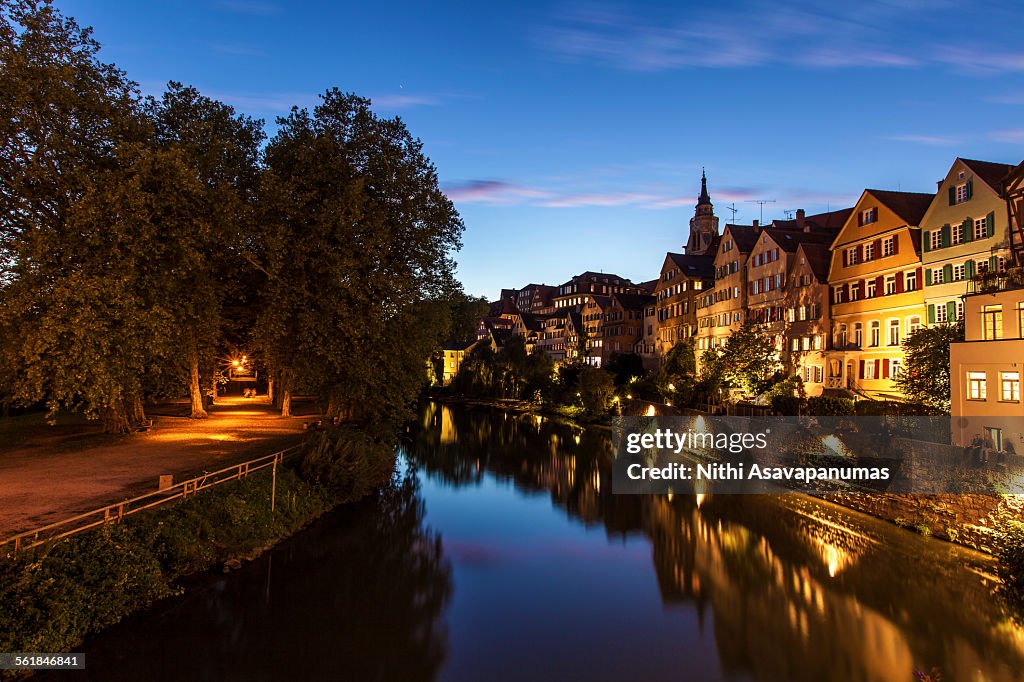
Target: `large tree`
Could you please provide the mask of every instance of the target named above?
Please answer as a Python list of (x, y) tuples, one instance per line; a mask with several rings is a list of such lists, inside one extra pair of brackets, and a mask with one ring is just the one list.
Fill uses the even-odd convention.
[(964, 340), (964, 330), (963, 323), (957, 324), (941, 324), (922, 327), (912, 333), (904, 340), (903, 347), (905, 357), (903, 369), (896, 378), (895, 382), (900, 391), (909, 399), (946, 413), (950, 411), (950, 344)]
[(0, 335), (13, 399), (23, 403), (46, 401), (52, 413), (62, 407), (80, 408), (91, 416), (102, 416), (108, 431), (125, 431), (141, 416), (141, 381), (152, 361), (152, 343), (166, 332), (164, 311), (153, 308), (141, 270), (147, 248), (157, 243), (152, 227), (152, 211), (143, 197), (156, 168), (144, 152), (147, 127), (139, 112), (136, 87), (119, 69), (98, 59), (99, 46), (89, 32), (58, 13), (49, 3), (27, 0), (0, 4), (0, 182)]
[(377, 118), (368, 100), (332, 89), (312, 112), (297, 108), (279, 122), (278, 132), (268, 145), (260, 214), (262, 234), (254, 259), (269, 276), (256, 330), (260, 348), (284, 381), (285, 397), (298, 388), (313, 391), (329, 405), (329, 412), (363, 421), (384, 420), (403, 415), (424, 380), (424, 360), (450, 330), (449, 300), (456, 289), (452, 252), (459, 247), (463, 224), (451, 201), (440, 190), (435, 169), (401, 120)]
[(763, 330), (762, 326), (748, 320), (744, 322), (740, 328), (732, 332), (724, 345), (713, 350), (706, 351), (702, 357), (702, 380), (709, 385), (716, 385), (721, 381), (741, 390), (744, 395), (749, 396), (758, 394), (770, 384), (771, 380), (781, 367), (773, 338)]
[(217, 371), (218, 357), (226, 342), (241, 344), (252, 322), (247, 313), (254, 303), (256, 282), (243, 258), (253, 226), (253, 207), (258, 185), (259, 150), (264, 137), (261, 121), (235, 114), (234, 108), (200, 94), (196, 89), (173, 81), (160, 99), (148, 98), (145, 109), (153, 125), (156, 146), (181, 158), (181, 171), (189, 176), (185, 183), (198, 183), (197, 191), (187, 198), (176, 197), (176, 212), (169, 207), (165, 234), (174, 247), (163, 267), (168, 276), (160, 282), (166, 305), (175, 318), (172, 351), (165, 364), (188, 382), (192, 418), (206, 418), (200, 382), (201, 366), (211, 376)]

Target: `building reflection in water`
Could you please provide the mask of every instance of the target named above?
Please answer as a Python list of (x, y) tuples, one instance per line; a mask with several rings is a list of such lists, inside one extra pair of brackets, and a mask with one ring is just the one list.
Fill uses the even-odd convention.
[[(488, 474), (527, 491), (545, 490), (569, 516), (589, 525), (602, 524), (610, 538), (643, 532), (652, 543), (654, 568), (664, 605), (695, 610), (703, 627), (712, 631), (723, 671), (760, 680), (911, 680), (915, 670), (941, 669), (945, 679), (998, 680), (1024, 678), (1024, 630), (1004, 618), (983, 577), (991, 567), (986, 557), (903, 531), (893, 526), (808, 497), (736, 495), (616, 496), (601, 482), (610, 480), (612, 448), (608, 430), (581, 428), (549, 418), (502, 416), (489, 411), (428, 407), (422, 430), (414, 434), (406, 454), (431, 478), (454, 486), (469, 484)], [(458, 434), (457, 443), (449, 442), (447, 434)]]

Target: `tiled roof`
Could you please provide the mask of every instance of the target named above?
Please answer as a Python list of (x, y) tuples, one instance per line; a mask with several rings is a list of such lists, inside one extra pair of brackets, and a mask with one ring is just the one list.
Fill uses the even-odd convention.
[(464, 351), (469, 349), (469, 348), (477, 343), (476, 338), (471, 340), (465, 341), (450, 340), (445, 344), (443, 349), (447, 351)]
[(637, 284), (636, 286), (641, 289), (652, 293), (655, 289), (659, 280), (658, 278), (651, 280)]
[(656, 299), (654, 296), (649, 295), (627, 294), (619, 293), (612, 296), (617, 300), (622, 307), (626, 309), (641, 309)]
[(828, 278), (831, 260), (831, 252), (828, 244), (824, 243), (816, 243), (804, 242), (799, 247), (806, 256), (807, 263), (816, 278), (823, 283), (827, 282)]
[(714, 279), (714, 255), (703, 255), (701, 256), (681, 254), (669, 252), (667, 256), (687, 277), (705, 279)]
[[(852, 212), (854, 208), (850, 207), (843, 209), (806, 216), (805, 220), (805, 224), (809, 225), (812, 231), (832, 231), (837, 232), (841, 229)], [(774, 220), (771, 226), (784, 229), (802, 229), (799, 225), (797, 219), (791, 220)]]
[(917, 226), (933, 200), (935, 195), (931, 193), (918, 193), (868, 189), (867, 191), (900, 217), (910, 226)]
[(727, 224), (725, 229), (732, 235), (736, 248), (742, 252), (749, 253), (756, 244), (757, 239), (759, 232), (751, 225), (745, 225)]
[(773, 227), (768, 227), (763, 231), (768, 234), (772, 239), (776, 243), (784, 250), (788, 252), (795, 252), (800, 243), (821, 243), (829, 245), (833, 242), (838, 232), (833, 231), (805, 232), (802, 230), (795, 230), (781, 229)]
[(1008, 164), (960, 158), (960, 160), (988, 185), (999, 193), (1002, 194), (1002, 183), (1004, 179), (1014, 168), (1013, 164)]

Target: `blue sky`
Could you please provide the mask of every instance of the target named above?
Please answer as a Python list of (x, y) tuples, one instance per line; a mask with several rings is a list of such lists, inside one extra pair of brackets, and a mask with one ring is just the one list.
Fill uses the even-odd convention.
[(666, 251), (682, 249), (699, 186), (701, 167), (707, 167), (711, 196), (722, 223), (733, 220), (725, 205), (735, 203), (737, 222), (759, 218), (757, 199), (776, 200), (763, 208), (765, 221), (801, 207), (811, 212), (850, 205), (865, 187), (931, 192), (956, 156), (1014, 163), (1024, 158), (1024, 12), (1016, 1), (871, 0), (855, 3), (815, 2), (590, 3), (490, 2), (287, 3), (276, 0), (147, 3), (57, 0), (58, 8), (95, 29), (106, 59), (121, 65), (146, 93), (158, 93), (169, 79), (182, 81), (270, 123), (294, 104), (311, 107), (321, 91), (333, 85), (371, 98), (378, 113), (401, 116), (424, 145), (467, 225), (458, 271), (467, 291), (494, 297), (499, 288), (534, 282), (557, 284), (584, 270), (605, 270), (640, 281), (656, 277)]

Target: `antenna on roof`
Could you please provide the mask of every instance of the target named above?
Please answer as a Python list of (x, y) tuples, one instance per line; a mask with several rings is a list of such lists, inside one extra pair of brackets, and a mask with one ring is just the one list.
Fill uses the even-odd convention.
[(763, 206), (768, 203), (776, 203), (776, 200), (747, 200), (747, 203), (755, 203), (759, 204), (760, 208), (760, 215), (759, 224), (763, 222)]
[(792, 220), (794, 218), (795, 210), (796, 209), (783, 209), (784, 214), (786, 215), (786, 219), (788, 220)]
[(735, 223), (736, 217), (737, 212), (738, 214), (738, 210), (735, 206), (735, 202), (724, 207), (725, 209), (731, 211), (732, 215), (732, 222)]

